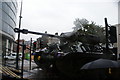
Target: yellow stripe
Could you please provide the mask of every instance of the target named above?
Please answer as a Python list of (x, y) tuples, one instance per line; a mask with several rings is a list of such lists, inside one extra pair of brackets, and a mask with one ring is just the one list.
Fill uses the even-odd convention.
[(6, 67), (0, 66), (0, 70), (3, 71), (1, 72), (11, 76), (18, 78), (22, 78), (21, 77), (17, 75)]
[(109, 72), (107, 73), (111, 74), (112, 72), (111, 73), (111, 68), (109, 68)]
[(40, 60), (41, 56), (37, 56), (39, 57), (36, 59)]
[[(19, 76), (10, 70), (11, 69), (15, 70), (16, 69), (10, 68), (10, 67), (8, 68), (8, 67), (4, 67), (4, 66), (0, 65), (0, 73), (3, 73), (13, 77), (12, 76), (17, 78), (21, 78), (21, 76)], [(28, 79), (28, 80), (31, 80), (31, 79)], [(19, 70), (16, 70), (19, 71)], [(25, 79), (25, 78), (24, 79)], [(26, 78), (27, 79), (27, 78)]]

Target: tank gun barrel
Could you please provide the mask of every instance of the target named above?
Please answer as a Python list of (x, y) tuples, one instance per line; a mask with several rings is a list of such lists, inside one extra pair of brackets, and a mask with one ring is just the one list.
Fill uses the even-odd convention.
[(31, 31), (26, 30), (28, 29), (22, 29), (16, 28), (13, 30), (17, 33), (22, 32), (20, 33), (26, 34), (30, 33), (31, 34), (42, 35), (47, 36), (60, 38), (60, 36), (55, 36), (57, 35), (43, 33)]
[(22, 29), (16, 28), (13, 30), (17, 33), (21, 33), (20, 32), (24, 34), (28, 34), (28, 33), (32, 34), (41, 35), (53, 37), (59, 38), (60, 40), (65, 41), (71, 42), (78, 41), (85, 43), (91, 44), (95, 43), (99, 43), (99, 37), (92, 35), (88, 35), (80, 34), (79, 32), (79, 34), (76, 32), (63, 33), (63, 35), (59, 36), (51, 34), (43, 33), (38, 32), (30, 31), (26, 29)]

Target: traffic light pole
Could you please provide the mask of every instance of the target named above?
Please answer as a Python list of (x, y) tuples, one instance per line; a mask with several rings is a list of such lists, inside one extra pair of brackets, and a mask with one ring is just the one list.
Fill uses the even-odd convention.
[(29, 66), (29, 70), (31, 70), (31, 53), (32, 49), (31, 51), (32, 47), (32, 39), (31, 37), (30, 46), (30, 61)]
[(108, 44), (109, 46), (108, 35), (108, 27), (107, 18), (105, 18), (105, 24), (106, 36), (106, 53), (108, 53), (109, 49)]
[(25, 46), (24, 42), (23, 40), (22, 47), (22, 59), (21, 72), (21, 76), (23, 80), (23, 75), (24, 63), (24, 51), (26, 48), (26, 44)]
[[(16, 69), (19, 69), (19, 50), (20, 38), (20, 32), (18, 32), (18, 38), (17, 42), (18, 40), (17, 45), (17, 49), (16, 62)], [(21, 2), (21, 6), (19, 19), (19, 30), (21, 26), (21, 21), (22, 15), (21, 17), (22, 13), (22, 0)]]

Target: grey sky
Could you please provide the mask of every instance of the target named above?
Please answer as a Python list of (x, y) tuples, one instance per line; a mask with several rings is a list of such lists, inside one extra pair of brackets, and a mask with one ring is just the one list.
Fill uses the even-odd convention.
[[(117, 24), (118, 22), (118, 5), (117, 1), (119, 0), (23, 0), (23, 9), (22, 16), (23, 16), (22, 20), (22, 24), (21, 28), (29, 29), (29, 30), (41, 32), (45, 33), (44, 32), (46, 31), (51, 34), (55, 34), (53, 33), (58, 32), (59, 34), (63, 32), (69, 32), (73, 30), (72, 27), (74, 27), (73, 20), (74, 22), (75, 18), (86, 18), (87, 20), (96, 22), (96, 24), (103, 25), (104, 27), (104, 18), (107, 17), (110, 24)], [(33, 39), (34, 39), (40, 36), (30, 35), (22, 35), (21, 38), (28, 40), (33, 37)]]

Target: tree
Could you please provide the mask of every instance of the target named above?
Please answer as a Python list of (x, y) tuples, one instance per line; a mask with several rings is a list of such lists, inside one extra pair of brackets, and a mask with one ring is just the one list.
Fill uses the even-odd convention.
[(83, 29), (84, 26), (82, 25), (85, 25), (89, 23), (89, 21), (88, 20), (83, 18), (84, 19), (81, 19), (77, 18), (74, 22), (75, 27), (73, 27), (74, 31), (76, 31), (80, 29)]
[(82, 18), (84, 19), (80, 19), (78, 18), (74, 21), (75, 27), (73, 28), (75, 32), (76, 30), (79, 34), (80, 33), (87, 35), (90, 35), (88, 34), (94, 35), (100, 37), (100, 41), (104, 43), (105, 41), (105, 31), (103, 27), (99, 25), (95, 25), (97, 24), (93, 21), (91, 21), (91, 23), (86, 19)]

